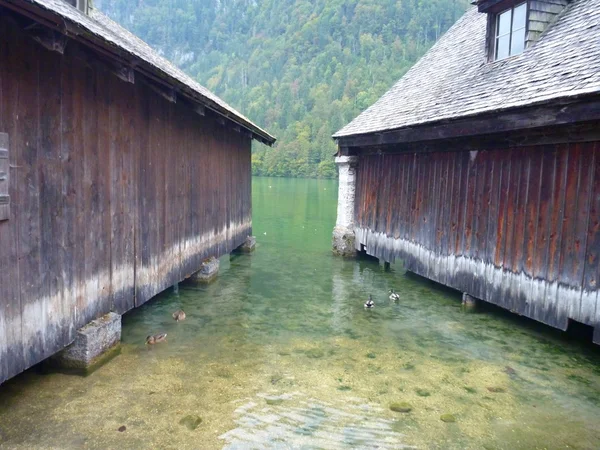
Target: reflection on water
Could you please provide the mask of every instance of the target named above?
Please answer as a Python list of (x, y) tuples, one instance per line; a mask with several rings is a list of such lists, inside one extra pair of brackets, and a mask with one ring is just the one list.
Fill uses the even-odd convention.
[[(256, 254), (223, 258), (220, 278), (208, 287), (181, 286), (179, 294), (169, 292), (123, 318), (123, 353), (87, 378), (31, 371), (0, 387), (0, 448), (134, 448), (213, 449), (362, 448), (477, 449), (600, 449), (600, 352), (595, 348), (568, 341), (559, 333), (491, 308), (475, 314), (463, 314), (458, 294), (404, 274), (400, 264), (387, 272), (375, 261), (344, 261), (330, 256), (330, 238), (335, 218), (336, 184), (329, 181), (271, 179), (254, 180), (254, 231), (259, 240)], [(167, 331), (169, 342), (151, 347), (143, 345), (148, 333)], [(180, 308), (186, 311), (188, 320), (175, 324), (170, 314)], [(391, 287), (402, 295), (398, 303), (389, 302), (386, 294)], [(366, 311), (362, 305), (371, 292), (377, 307)], [(400, 403), (401, 413), (389, 408)]]

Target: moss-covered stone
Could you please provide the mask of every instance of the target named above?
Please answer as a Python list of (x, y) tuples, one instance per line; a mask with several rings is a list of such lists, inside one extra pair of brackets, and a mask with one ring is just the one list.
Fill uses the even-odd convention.
[(440, 420), (446, 423), (452, 423), (456, 422), (456, 419), (454, 415), (450, 414), (444, 414), (440, 416)]
[(305, 355), (310, 358), (317, 359), (322, 358), (325, 354), (323, 350), (316, 348), (312, 348), (314, 349), (310, 349), (305, 352)]
[(352, 390), (351, 386), (343, 385), (336, 388), (340, 391), (348, 391)]
[(408, 413), (412, 411), (412, 407), (409, 403), (405, 402), (397, 402), (390, 404), (390, 410), (394, 411), (395, 412)]
[(376, 354), (372, 352), (368, 353), (366, 356), (368, 357), (366, 358), (374, 359), (376, 358)]
[(184, 426), (187, 428), (191, 431), (195, 430), (202, 422), (202, 418), (196, 415), (188, 415), (184, 417), (179, 421), (179, 424)]
[(421, 388), (417, 389), (416, 390), (417, 395), (421, 396), (422, 397), (428, 397), (431, 395), (429, 391), (425, 389), (419, 389)]
[(489, 392), (496, 393), (505, 393), (506, 391), (506, 389), (502, 387), (492, 386), (491, 387), (487, 387), (487, 389)]

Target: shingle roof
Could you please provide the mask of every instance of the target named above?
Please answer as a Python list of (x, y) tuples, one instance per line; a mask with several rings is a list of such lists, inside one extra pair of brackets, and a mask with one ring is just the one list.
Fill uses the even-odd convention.
[(419, 62), (378, 101), (333, 136), (339, 138), (393, 130), (445, 120), (456, 119), (483, 113), (542, 103), (552, 100), (600, 92), (600, 0), (574, 0), (536, 43), (519, 56), (491, 63), (486, 60), (486, 15), (472, 8), (439, 40)]
[(194, 98), (198, 102), (235, 122), (251, 131), (255, 137), (272, 144), (276, 139), (226, 103), (207, 89), (198, 83), (160, 55), (144, 42), (105, 16), (99, 11), (92, 8), (88, 16), (62, 0), (8, 0), (15, 5), (28, 3), (37, 6), (58, 16), (69, 25), (66, 29), (73, 35), (73, 27), (83, 34), (88, 33), (108, 47), (115, 50), (120, 54), (125, 54), (149, 65), (160, 73), (162, 79), (175, 87), (191, 91)]

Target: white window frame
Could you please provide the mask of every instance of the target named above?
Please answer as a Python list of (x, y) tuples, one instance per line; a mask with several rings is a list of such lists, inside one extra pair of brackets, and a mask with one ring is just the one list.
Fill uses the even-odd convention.
[[(492, 54), (493, 56), (493, 61), (498, 61), (512, 57), (521, 54), (525, 49), (527, 37), (529, 10), (529, 1), (524, 1), (503, 10), (495, 14), (494, 19), (493, 50)], [(514, 10), (522, 6), (525, 5), (526, 10), (525, 15), (525, 28), (513, 29), (514, 23)], [(513, 54), (512, 51), (513, 47), (513, 43), (512, 41), (514, 32), (522, 29), (524, 29), (524, 36), (523, 49), (521, 52)], [(500, 16), (508, 12), (510, 12), (510, 27), (508, 33), (499, 36), (500, 26)], [(499, 43), (500, 38), (504, 37), (509, 36), (508, 55), (501, 58), (498, 57)]]

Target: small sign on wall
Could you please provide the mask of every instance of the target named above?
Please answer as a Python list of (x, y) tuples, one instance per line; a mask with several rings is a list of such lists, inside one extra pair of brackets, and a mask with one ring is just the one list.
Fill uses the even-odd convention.
[(10, 175), (9, 166), (9, 139), (7, 133), (0, 133), (0, 221), (4, 221), (9, 219), (10, 215), (9, 179)]

